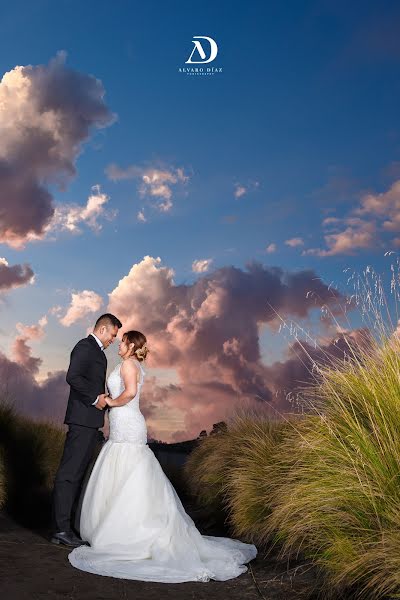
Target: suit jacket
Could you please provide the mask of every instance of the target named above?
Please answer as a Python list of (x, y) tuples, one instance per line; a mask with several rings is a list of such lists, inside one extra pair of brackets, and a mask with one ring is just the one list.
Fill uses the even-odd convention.
[(102, 350), (93, 336), (91, 334), (86, 338), (82, 339), (76, 344), (71, 353), (70, 360), (70, 364), (66, 376), (66, 380), (70, 387), (70, 391), (64, 423), (81, 425), (93, 428), (101, 428), (104, 424), (104, 411), (97, 408), (93, 405), (98, 395), (105, 392), (107, 361), (104, 351)]

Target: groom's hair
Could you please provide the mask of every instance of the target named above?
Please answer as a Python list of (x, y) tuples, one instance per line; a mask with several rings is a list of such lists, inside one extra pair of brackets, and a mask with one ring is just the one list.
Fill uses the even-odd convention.
[(116, 326), (120, 329), (122, 327), (122, 323), (120, 321), (117, 317), (110, 313), (106, 313), (106, 314), (101, 315), (97, 320), (94, 327), (94, 330), (104, 325), (111, 325)]

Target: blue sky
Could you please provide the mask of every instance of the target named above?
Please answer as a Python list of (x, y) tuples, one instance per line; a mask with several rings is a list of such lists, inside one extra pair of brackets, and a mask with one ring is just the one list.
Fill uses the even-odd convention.
[[(69, 308), (72, 291), (92, 290), (105, 300), (101, 310), (107, 308), (107, 296), (144, 256), (161, 257), (162, 265), (174, 271), (174, 284), (191, 286), (219, 269), (232, 266), (244, 271), (251, 260), (290, 272), (315, 271), (315, 275), (344, 289), (344, 267), (361, 270), (369, 263), (382, 273), (388, 270), (387, 250), (397, 250), (396, 192), (388, 193), (400, 176), (399, 148), (400, 144), (399, 116), (400, 8), (397, 2), (204, 2), (198, 7), (180, 2), (57, 2), (17, 2), (2, 7), (0, 26), (0, 75), (20, 67), (46, 65), (61, 51), (65, 52), (64, 68), (100, 79), (105, 90), (104, 103), (118, 118), (104, 128), (93, 127), (73, 159), (76, 175), (64, 179), (64, 190), (51, 182), (46, 183), (54, 204), (85, 206), (94, 184), (108, 197), (107, 210), (119, 212), (109, 219), (100, 214), (98, 231), (81, 221), (80, 234), (62, 230), (46, 239), (27, 242), (21, 249), (0, 243), (0, 252), (10, 265), (30, 263), (36, 282), (4, 291), (0, 316), (0, 349), (10, 358), (18, 321), (31, 326), (47, 313), (46, 335), (30, 341), (34, 355), (42, 359), (37, 377), (43, 379), (48, 371), (66, 368), (69, 351), (94, 320), (91, 312), (67, 327), (60, 324), (61, 315)], [(140, 177), (113, 181), (106, 173), (112, 163), (124, 171), (133, 165), (143, 170), (157, 169), (176, 174), (181, 168), (187, 179), (170, 186), (172, 207), (164, 212), (150, 205), (161, 196), (140, 193)], [(218, 43), (218, 55), (213, 64), (223, 71), (211, 76), (191, 76), (178, 72), (188, 58), (196, 35), (208, 35)], [(261, 354), (270, 363), (284, 357), (287, 341), (267, 327), (260, 331)], [(355, 245), (346, 243), (332, 251), (323, 220), (335, 217), (333, 234), (339, 236), (349, 228)], [(368, 194), (380, 202), (380, 208), (359, 208)], [(195, 260), (211, 260), (208, 271), (193, 272)], [(56, 305), (61, 307), (58, 317), (47, 312)], [(296, 238), (302, 240), (290, 247), (285, 241)], [(146, 222), (138, 220), (138, 211), (144, 210)], [(173, 364), (169, 381), (177, 380)], [(392, 224), (381, 227), (386, 218)]]

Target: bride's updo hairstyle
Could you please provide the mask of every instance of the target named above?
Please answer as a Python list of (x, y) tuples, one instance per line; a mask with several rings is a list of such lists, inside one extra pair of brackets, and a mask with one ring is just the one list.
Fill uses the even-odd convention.
[(131, 351), (131, 356), (135, 356), (141, 362), (145, 360), (149, 350), (147, 346), (147, 340), (144, 334), (138, 331), (132, 330), (124, 333), (122, 338), (125, 342), (129, 344), (134, 343), (134, 347), (132, 353)]

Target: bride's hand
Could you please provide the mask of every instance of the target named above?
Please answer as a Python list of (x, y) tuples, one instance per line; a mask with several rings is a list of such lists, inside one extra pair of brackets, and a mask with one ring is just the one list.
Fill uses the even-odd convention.
[(112, 399), (112, 397), (108, 394), (105, 398), (106, 404), (111, 407)]

